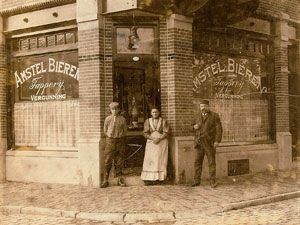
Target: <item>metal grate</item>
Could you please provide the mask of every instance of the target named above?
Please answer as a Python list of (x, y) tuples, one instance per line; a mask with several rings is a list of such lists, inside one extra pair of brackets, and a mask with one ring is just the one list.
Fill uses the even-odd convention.
[(228, 176), (233, 176), (238, 175), (249, 174), (249, 159), (243, 159), (239, 160), (229, 160), (228, 163)]

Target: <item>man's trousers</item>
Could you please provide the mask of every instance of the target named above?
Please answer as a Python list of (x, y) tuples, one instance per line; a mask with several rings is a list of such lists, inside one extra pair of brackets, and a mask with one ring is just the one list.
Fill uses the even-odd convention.
[(124, 158), (125, 144), (125, 138), (108, 138), (107, 136), (106, 140), (106, 144), (104, 154), (104, 160), (105, 168), (104, 179), (108, 181), (109, 174), (112, 167), (113, 162), (114, 163), (116, 175), (118, 177), (122, 175), (122, 171)]
[(203, 163), (204, 156), (205, 154), (208, 160), (209, 171), (210, 179), (211, 182), (215, 182), (216, 178), (216, 170), (215, 153), (215, 149), (213, 143), (205, 138), (201, 138), (201, 142), (195, 147), (196, 155), (194, 166), (195, 171), (194, 180), (195, 183), (199, 183), (202, 181), (201, 180), (202, 167)]

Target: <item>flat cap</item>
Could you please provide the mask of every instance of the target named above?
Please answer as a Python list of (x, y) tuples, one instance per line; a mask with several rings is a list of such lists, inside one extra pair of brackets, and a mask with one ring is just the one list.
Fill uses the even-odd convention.
[(199, 101), (201, 102), (198, 103), (203, 104), (207, 104), (208, 106), (209, 102), (208, 100), (203, 100), (205, 99)]
[(118, 108), (119, 107), (119, 103), (117, 102), (111, 102), (109, 106), (111, 109)]

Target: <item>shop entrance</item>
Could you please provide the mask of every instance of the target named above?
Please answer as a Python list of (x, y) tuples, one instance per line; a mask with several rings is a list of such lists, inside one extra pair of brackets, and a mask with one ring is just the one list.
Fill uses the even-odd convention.
[(125, 176), (135, 176), (141, 174), (145, 149), (146, 140), (143, 136), (143, 126), (146, 119), (150, 117), (150, 110), (153, 105), (160, 107), (160, 95), (159, 78), (155, 62), (138, 62), (140, 63), (132, 62), (116, 62), (114, 66), (114, 100), (119, 102), (121, 110), (121, 113), (126, 119), (128, 130), (125, 153), (124, 169), (123, 170)]

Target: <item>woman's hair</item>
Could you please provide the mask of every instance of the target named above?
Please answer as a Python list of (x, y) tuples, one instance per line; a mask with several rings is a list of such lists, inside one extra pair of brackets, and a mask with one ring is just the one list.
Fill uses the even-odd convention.
[(154, 105), (155, 106), (151, 106), (150, 111), (151, 113), (153, 109), (157, 109), (160, 113), (160, 111), (159, 107)]

